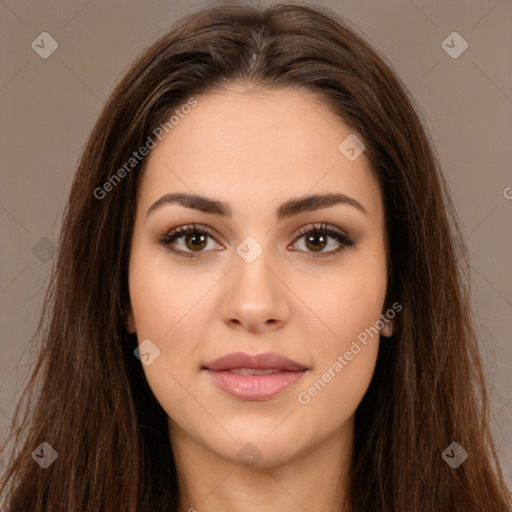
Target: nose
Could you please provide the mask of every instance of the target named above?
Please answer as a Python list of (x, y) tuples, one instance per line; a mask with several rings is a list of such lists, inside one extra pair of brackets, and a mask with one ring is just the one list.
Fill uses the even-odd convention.
[(220, 315), (228, 327), (235, 329), (242, 329), (254, 333), (280, 329), (286, 324), (290, 315), (290, 311), (287, 292), (290, 293), (284, 282), (283, 278), (271, 263), (265, 251), (255, 260), (249, 263), (237, 255), (234, 256), (234, 267), (225, 280)]

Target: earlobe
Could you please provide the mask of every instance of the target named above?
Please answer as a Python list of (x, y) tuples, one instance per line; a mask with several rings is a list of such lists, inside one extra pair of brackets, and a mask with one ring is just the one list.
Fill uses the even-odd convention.
[(136, 332), (135, 323), (131, 311), (125, 310), (124, 311), (124, 321), (126, 330), (130, 333), (134, 333)]
[(386, 320), (388, 321), (384, 321), (384, 325), (382, 329), (380, 330), (380, 334), (385, 337), (391, 337), (394, 333), (394, 324), (392, 320)]

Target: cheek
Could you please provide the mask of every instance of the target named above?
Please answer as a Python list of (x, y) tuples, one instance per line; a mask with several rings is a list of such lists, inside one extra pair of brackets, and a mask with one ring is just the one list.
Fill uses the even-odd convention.
[(171, 279), (159, 270), (137, 265), (135, 260), (130, 269), (130, 294), (133, 314), (136, 322), (136, 334), (139, 345), (148, 338), (158, 347), (159, 355), (148, 365), (142, 367), (152, 393), (170, 417), (184, 403), (191, 401), (182, 384), (186, 381), (185, 370), (193, 359), (194, 349), (193, 336), (186, 330), (188, 314), (191, 307), (183, 296), (188, 294), (178, 279)]
[(352, 287), (345, 287), (342, 292), (332, 293), (329, 305), (324, 305), (323, 316), (334, 334), (318, 338), (315, 347), (315, 366), (311, 375), (295, 392), (296, 404), (304, 419), (296, 433), (314, 439), (320, 430), (325, 433), (333, 432), (350, 420), (367, 391), (373, 375), (378, 354), (380, 339), (378, 330), (374, 326), (382, 311), (383, 291), (360, 284)]
[(320, 315), (329, 327), (334, 340), (334, 344), (344, 344), (347, 340), (355, 338), (368, 327), (374, 326), (383, 311), (386, 286), (379, 286), (378, 282), (355, 278), (341, 281), (337, 285), (333, 283), (328, 299), (320, 302), (321, 306)]
[[(327, 335), (317, 337), (315, 344), (315, 366), (309, 379), (296, 392), (298, 402), (305, 412), (313, 417), (317, 414), (325, 418), (325, 428), (334, 428), (339, 424), (352, 416), (367, 390), (373, 375), (378, 353), (380, 338), (376, 323), (383, 312), (387, 281), (385, 259), (377, 250), (371, 259), (365, 261), (361, 260), (350, 268), (350, 272), (341, 271), (333, 274), (328, 291), (317, 288), (314, 293), (309, 295), (311, 308), (327, 327), (321, 330)], [(321, 411), (331, 411), (327, 418)]]
[[(382, 312), (385, 288), (369, 284), (365, 281), (354, 280), (350, 281), (344, 280), (340, 285), (338, 290), (333, 290), (329, 295), (329, 301), (323, 303), (323, 307), (319, 315), (329, 327), (329, 335), (321, 337), (317, 340), (315, 354), (316, 366), (314, 370), (314, 377), (319, 378), (333, 390), (338, 388), (347, 391), (353, 390), (348, 395), (362, 396), (372, 376), (379, 346), (379, 330), (375, 325)], [(329, 393), (325, 393), (324, 399), (328, 400)]]
[(182, 327), (187, 313), (193, 309), (208, 288), (208, 284), (201, 280), (194, 280), (192, 275), (182, 272), (176, 271), (176, 268), (171, 267), (169, 255), (161, 248), (145, 248), (139, 247), (131, 255), (129, 271), (129, 290), (132, 308), (136, 323), (137, 333), (141, 336), (159, 338), (163, 343), (172, 336), (177, 327)]
[(377, 249), (373, 251), (353, 252), (338, 269), (329, 273), (328, 279), (323, 278), (313, 284), (306, 279), (302, 285), (308, 290), (307, 299), (308, 306), (323, 323), (322, 331), (327, 335), (322, 337), (326, 342), (324, 346), (327, 353), (332, 353), (333, 350), (341, 350), (367, 328), (374, 326), (383, 311), (387, 285), (386, 264), (384, 252)]
[[(328, 359), (328, 363), (321, 368), (317, 368), (314, 374), (296, 393), (296, 401), (299, 415), (305, 419), (296, 428), (294, 434), (304, 436), (311, 439), (317, 439), (320, 431), (326, 437), (348, 423), (355, 413), (369, 386), (373, 375), (378, 353), (379, 340), (377, 335), (373, 341), (366, 346), (360, 345), (356, 350), (350, 343), (338, 351), (334, 351)], [(352, 354), (350, 362), (345, 356), (348, 350)]]
[(168, 413), (176, 410), (179, 403), (190, 401), (190, 397), (181, 384), (185, 383), (189, 377), (187, 372), (194, 371), (193, 362), (199, 361), (199, 335), (204, 327), (201, 323), (201, 305), (200, 300), (212, 285), (208, 279), (203, 280), (193, 279), (192, 273), (178, 272), (169, 263), (168, 256), (161, 248), (153, 249), (139, 246), (131, 254), (129, 269), (129, 289), (132, 311), (135, 320), (136, 334), (139, 345), (148, 338), (158, 347), (159, 355), (148, 365), (143, 365), (143, 369), (151, 389), (157, 400)]

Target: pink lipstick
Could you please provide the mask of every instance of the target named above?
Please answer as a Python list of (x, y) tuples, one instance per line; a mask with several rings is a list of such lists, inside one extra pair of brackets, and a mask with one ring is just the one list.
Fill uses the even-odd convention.
[(214, 384), (226, 393), (241, 399), (257, 401), (267, 399), (277, 394), (298, 382), (309, 369), (305, 366), (277, 353), (267, 353), (252, 355), (242, 352), (235, 352), (221, 357), (207, 364), (203, 368), (211, 378)]

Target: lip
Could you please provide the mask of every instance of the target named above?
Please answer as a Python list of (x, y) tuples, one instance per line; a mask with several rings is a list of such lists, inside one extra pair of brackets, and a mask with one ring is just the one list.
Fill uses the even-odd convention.
[(253, 355), (243, 352), (233, 352), (225, 355), (205, 365), (204, 368), (214, 371), (221, 371), (242, 368), (248, 368), (261, 370), (270, 369), (275, 369), (291, 371), (299, 371), (307, 369), (307, 367), (286, 357), (274, 352), (269, 352)]
[[(228, 394), (244, 400), (258, 401), (265, 400), (274, 396), (295, 384), (304, 376), (308, 368), (279, 354), (269, 352), (252, 356), (243, 352), (236, 352), (221, 357), (202, 368), (209, 376), (215, 385)], [(275, 369), (279, 371), (271, 374), (261, 375), (243, 375), (232, 372), (242, 368), (261, 370)]]

